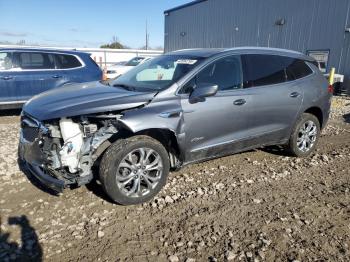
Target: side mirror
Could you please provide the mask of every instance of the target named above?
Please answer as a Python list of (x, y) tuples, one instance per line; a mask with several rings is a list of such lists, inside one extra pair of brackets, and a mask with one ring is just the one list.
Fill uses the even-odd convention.
[(217, 93), (218, 89), (218, 85), (210, 84), (204, 84), (197, 86), (192, 92), (189, 97), (189, 99), (190, 103), (194, 103), (201, 102), (205, 101), (205, 98), (208, 97), (213, 96)]

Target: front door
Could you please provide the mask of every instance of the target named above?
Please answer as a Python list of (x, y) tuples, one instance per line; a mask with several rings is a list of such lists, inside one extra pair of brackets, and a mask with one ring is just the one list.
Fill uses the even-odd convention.
[[(201, 71), (181, 89), (181, 103), (183, 112), (185, 130), (186, 150), (185, 162), (191, 162), (223, 155), (227, 154), (238, 149), (232, 144), (236, 141), (240, 141), (245, 135), (245, 130), (247, 126), (246, 109), (245, 101), (248, 100), (242, 89), (242, 74), (240, 57), (231, 55), (219, 59), (207, 66)], [(199, 88), (208, 84), (218, 85), (218, 91), (216, 95), (211, 97), (207, 97), (204, 101), (193, 103), (189, 102), (189, 95), (194, 88)]]

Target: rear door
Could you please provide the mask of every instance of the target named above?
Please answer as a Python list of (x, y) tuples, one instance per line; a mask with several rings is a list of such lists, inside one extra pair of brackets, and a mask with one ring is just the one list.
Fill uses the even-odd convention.
[(303, 101), (303, 90), (298, 81), (294, 81), (295, 77), (291, 71), (294, 67), (298, 65), (299, 60), (289, 57), (274, 55), (248, 54), (242, 56), (242, 60), (244, 80), (244, 88), (249, 99), (250, 111), (246, 114), (248, 122), (246, 133), (250, 146), (266, 144), (273, 144), (288, 139), (291, 129), (295, 122)]
[(83, 65), (81, 61), (77, 56), (69, 54), (55, 54), (55, 58), (57, 71), (56, 70), (57, 74), (63, 83), (64, 82), (65, 84), (72, 83), (78, 83), (86, 81), (89, 81), (89, 76), (84, 74), (82, 70)]
[(44, 52), (32, 52), (22, 51), (14, 53), (16, 64), (16, 70), (14, 73), (16, 81), (16, 90), (18, 99), (24, 101), (29, 99), (33, 96), (43, 92), (61, 85), (64, 80), (62, 74), (56, 69), (53, 54)]
[(14, 103), (18, 100), (17, 99), (15, 88), (15, 82), (13, 71), (13, 65), (12, 60), (13, 56), (12, 52), (0, 52), (0, 107), (2, 103), (3, 104)]

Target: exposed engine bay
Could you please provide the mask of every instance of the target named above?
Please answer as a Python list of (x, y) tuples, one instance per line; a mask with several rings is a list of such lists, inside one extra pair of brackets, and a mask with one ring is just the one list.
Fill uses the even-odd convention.
[[(45, 123), (39, 123), (33, 119), (26, 116), (22, 116), (22, 137), (26, 140), (33, 143), (37, 142), (41, 152), (40, 166), (45, 171), (58, 178), (66, 180), (68, 184), (73, 184), (82, 185), (90, 182), (93, 177), (91, 169), (97, 159), (110, 144), (108, 139), (118, 132), (118, 119), (122, 116), (117, 114), (109, 114), (107, 115), (93, 115), (70, 118), (63, 118)], [(34, 139), (33, 129), (37, 129), (39, 133)], [(33, 137), (28, 137), (31, 133)]]

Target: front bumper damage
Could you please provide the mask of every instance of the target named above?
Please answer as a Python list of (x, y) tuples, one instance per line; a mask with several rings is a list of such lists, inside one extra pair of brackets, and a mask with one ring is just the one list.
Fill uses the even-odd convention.
[(46, 173), (43, 169), (38, 166), (32, 165), (27, 162), (23, 162), (23, 166), (26, 170), (31, 171), (29, 172), (44, 185), (49, 188), (59, 193), (63, 192), (64, 188), (68, 187), (68, 185), (72, 184), (71, 182), (67, 180), (67, 181), (59, 179), (56, 178)]
[(33, 141), (29, 141), (24, 138), (24, 132), (21, 128), (20, 134), (20, 138), (18, 151), (20, 166), (24, 171), (28, 171), (38, 180), (44, 185), (49, 188), (57, 192), (63, 192), (64, 188), (65, 188), (74, 183), (74, 182), (67, 179), (60, 178), (56, 177), (49, 173), (45, 168), (45, 162), (43, 154), (39, 144), (39, 136)]
[[(65, 144), (62, 138), (56, 138), (50, 137), (51, 131), (49, 125), (45, 125), (28, 116), (22, 116), (18, 156), (21, 169), (25, 172), (29, 172), (45, 186), (57, 192), (62, 192), (65, 188), (73, 186), (80, 186), (88, 183), (92, 180), (93, 176), (91, 169), (95, 161), (102, 152), (101, 148), (107, 148), (106, 144), (110, 144), (108, 140), (113, 134), (117, 133), (117, 129), (110, 123), (99, 129), (92, 135), (84, 137), (84, 143), (80, 150), (80, 159), (81, 165), (76, 173), (70, 173), (68, 168), (62, 165), (59, 152)], [(56, 149), (53, 151), (53, 144)]]

